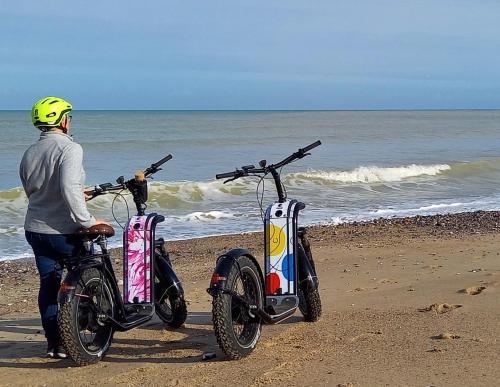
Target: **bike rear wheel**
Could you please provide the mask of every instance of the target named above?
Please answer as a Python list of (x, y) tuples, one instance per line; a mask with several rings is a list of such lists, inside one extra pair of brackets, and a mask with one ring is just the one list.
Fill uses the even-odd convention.
[(76, 285), (75, 294), (72, 300), (61, 305), (58, 316), (59, 329), (64, 346), (72, 360), (79, 366), (89, 365), (98, 362), (105, 354), (111, 345), (114, 329), (107, 317), (115, 317), (115, 305), (109, 285), (102, 272), (95, 268), (91, 268), (81, 271), (79, 280)]
[(258, 268), (252, 260), (245, 256), (239, 256), (235, 261), (226, 280), (226, 292), (220, 292), (214, 295), (212, 304), (213, 324), (217, 342), (224, 353), (231, 359), (236, 360), (246, 356), (252, 351), (261, 335), (261, 320), (248, 312), (248, 308), (237, 297), (243, 298), (249, 304), (262, 307), (263, 293), (263, 287)]

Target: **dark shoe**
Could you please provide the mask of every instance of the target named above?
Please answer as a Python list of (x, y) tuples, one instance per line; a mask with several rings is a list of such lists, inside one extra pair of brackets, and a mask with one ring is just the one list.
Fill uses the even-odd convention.
[(54, 357), (61, 359), (63, 359), (67, 358), (67, 354), (66, 351), (62, 345), (55, 346)]

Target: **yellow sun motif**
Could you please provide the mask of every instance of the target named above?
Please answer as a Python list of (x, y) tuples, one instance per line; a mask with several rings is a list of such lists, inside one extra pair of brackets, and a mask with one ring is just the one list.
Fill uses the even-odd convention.
[(281, 254), (285, 248), (286, 238), (285, 234), (282, 228), (277, 226), (273, 224), (267, 224), (266, 229), (267, 237), (269, 245), (269, 256), (273, 256)]

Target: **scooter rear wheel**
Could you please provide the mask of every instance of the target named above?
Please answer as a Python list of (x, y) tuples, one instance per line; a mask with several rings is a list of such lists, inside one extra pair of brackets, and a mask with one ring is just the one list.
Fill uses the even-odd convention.
[(81, 271), (79, 280), (76, 286), (74, 298), (70, 301), (61, 305), (58, 316), (58, 324), (63, 344), (70, 358), (79, 366), (89, 365), (98, 362), (108, 350), (112, 341), (114, 329), (107, 316), (114, 317), (115, 311), (115, 306), (111, 291), (107, 281), (101, 272), (95, 268), (91, 268)]
[(250, 354), (260, 338), (262, 321), (257, 317), (250, 315), (247, 307), (235, 297), (235, 294), (244, 299), (250, 304), (262, 307), (263, 293), (263, 287), (258, 268), (252, 260), (245, 256), (239, 256), (235, 261), (226, 280), (226, 292), (222, 291), (214, 295), (212, 304), (213, 324), (217, 341), (221, 349), (230, 359), (237, 360)]

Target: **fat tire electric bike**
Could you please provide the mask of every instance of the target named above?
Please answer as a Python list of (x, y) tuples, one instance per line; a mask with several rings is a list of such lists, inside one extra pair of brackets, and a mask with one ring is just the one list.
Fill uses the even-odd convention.
[[(156, 314), (164, 323), (173, 328), (178, 328), (186, 321), (187, 311), (183, 288), (173, 269), (163, 238), (156, 239), (155, 232), (157, 224), (164, 221), (164, 216), (155, 213), (145, 214), (147, 197), (147, 179), (160, 170), (161, 165), (173, 157), (168, 155), (142, 172), (137, 172), (134, 178), (126, 181), (122, 175), (116, 180), (116, 184), (107, 183), (96, 186), (93, 190), (85, 192), (92, 198), (104, 194), (127, 190), (132, 194), (137, 211), (137, 215), (130, 217), (123, 231), (123, 298), (120, 291), (118, 282), (114, 272), (108, 249), (108, 238), (113, 236), (115, 232), (111, 226), (102, 224), (80, 229), (75, 235), (79, 252), (65, 262), (68, 272), (60, 287), (58, 298), (59, 307), (58, 324), (63, 344), (69, 356), (79, 367), (98, 362), (108, 351), (115, 331), (126, 331), (146, 323)], [(98, 245), (100, 252), (95, 252)]]
[(267, 165), (266, 159), (259, 162), (260, 169), (252, 165), (244, 166), (231, 172), (216, 175), (216, 179), (226, 179), (224, 183), (246, 176), (259, 176), (262, 182), (266, 175), (271, 174), (277, 191), (278, 200), (267, 207), (263, 220), (264, 226), (264, 264), (265, 272), (263, 273), (256, 258), (246, 249), (238, 248), (228, 251), (219, 257), (207, 291), (213, 297), (212, 304), (213, 324), (217, 342), (224, 353), (231, 359), (235, 360), (246, 356), (252, 352), (260, 337), (262, 323), (276, 324), (292, 316), (298, 307), (307, 322), (317, 321), (321, 315), (322, 309), (318, 286), (319, 282), (306, 229), (298, 225), (298, 213), (305, 208), (305, 204), (296, 200), (288, 200), (280, 175), (282, 167), (308, 155), (310, 150), (320, 145), (320, 140), (299, 150), (276, 164)]

